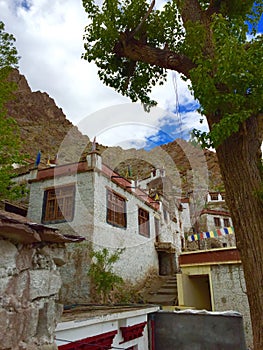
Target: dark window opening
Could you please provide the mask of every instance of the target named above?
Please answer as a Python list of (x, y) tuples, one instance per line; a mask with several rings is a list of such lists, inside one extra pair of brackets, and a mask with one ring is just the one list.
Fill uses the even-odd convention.
[(214, 223), (216, 227), (221, 227), (220, 222), (220, 218), (216, 217), (214, 217)]
[(149, 218), (149, 212), (141, 208), (139, 208), (138, 211), (138, 218), (139, 230), (139, 234), (140, 234), (146, 237), (150, 237), (150, 233)]
[(114, 226), (122, 227), (126, 228), (127, 226), (126, 213), (126, 201), (124, 198), (109, 190), (107, 190), (107, 223), (108, 223)]
[(230, 222), (229, 218), (225, 218), (223, 219), (224, 225), (224, 227), (230, 227)]
[(210, 193), (211, 199), (212, 200), (218, 200), (218, 193)]

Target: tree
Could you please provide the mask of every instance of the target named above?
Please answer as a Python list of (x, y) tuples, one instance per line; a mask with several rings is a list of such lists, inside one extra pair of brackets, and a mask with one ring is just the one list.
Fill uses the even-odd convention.
[(158, 83), (163, 84), (168, 70), (178, 71), (184, 79), (191, 81), (190, 89), (200, 104), (200, 111), (207, 119), (211, 131), (206, 134), (196, 131), (197, 136), (207, 145), (212, 146), (216, 149), (227, 196), (226, 200), (229, 207), (234, 224), (238, 248), (240, 252), (244, 270), (251, 315), (255, 350), (263, 349), (263, 243), (262, 226), (263, 222), (262, 181), (263, 176), (260, 147), (262, 142), (263, 126), (262, 116), (263, 94), (263, 69), (262, 50), (263, 36), (255, 36), (248, 42), (247, 35), (250, 23), (250, 34), (255, 34), (257, 24), (263, 12), (263, 1), (219, 0), (176, 0), (164, 1), (162, 9), (156, 9), (154, 0), (150, 3), (145, 0), (105, 0), (100, 8), (93, 0), (83, 0), (83, 4), (91, 23), (86, 27), (83, 59), (95, 62), (99, 69), (99, 77), (105, 84), (114, 88), (119, 92), (130, 97), (132, 101), (140, 100), (147, 106), (155, 105), (149, 96), (152, 86)]
[(13, 96), (13, 92), (16, 88), (15, 84), (8, 80), (8, 77), (12, 69), (17, 66), (19, 58), (17, 51), (14, 45), (15, 39), (12, 34), (9, 34), (4, 31), (4, 23), (0, 21), (0, 199), (14, 199), (21, 196), (21, 194), (24, 190), (23, 186), (15, 185), (12, 179), (13, 175), (13, 163), (22, 163), (22, 158), (19, 152), (20, 148), (19, 130), (14, 120), (6, 116), (7, 111), (6, 110), (5, 105)]

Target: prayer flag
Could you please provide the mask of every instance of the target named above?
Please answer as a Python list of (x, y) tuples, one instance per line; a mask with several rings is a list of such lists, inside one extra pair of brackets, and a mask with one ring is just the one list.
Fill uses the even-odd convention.
[(37, 155), (36, 158), (35, 162), (35, 166), (38, 166), (40, 164), (41, 156), (41, 151), (39, 150)]
[(201, 239), (210, 238), (214, 238), (219, 237), (223, 235), (230, 234), (234, 234), (234, 230), (233, 227), (227, 227), (229, 228), (216, 229), (218, 230), (203, 232), (197, 233), (188, 236), (188, 241), (195, 241)]

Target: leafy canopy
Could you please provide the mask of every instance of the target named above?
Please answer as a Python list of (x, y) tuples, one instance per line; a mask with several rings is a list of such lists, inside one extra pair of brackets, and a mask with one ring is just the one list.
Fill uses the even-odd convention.
[[(95, 62), (99, 69), (98, 73), (101, 80), (107, 85), (112, 87), (133, 101), (139, 100), (144, 104), (151, 106), (155, 104), (149, 96), (153, 86), (164, 83), (168, 71), (163, 63), (149, 64), (146, 59), (135, 60), (131, 59), (133, 53), (127, 49), (126, 45), (136, 41), (137, 46), (133, 48), (138, 51), (138, 44), (142, 51), (147, 47), (158, 49), (160, 56), (166, 52), (176, 55), (181, 55), (191, 61), (192, 66), (188, 73), (183, 75), (184, 80), (190, 79), (191, 84), (190, 88), (194, 96), (200, 102), (200, 111), (204, 116), (213, 115), (214, 123), (210, 124), (210, 133), (206, 134), (196, 131), (196, 135), (207, 145), (216, 147), (226, 138), (239, 129), (240, 124), (250, 116), (259, 114), (262, 110), (263, 100), (263, 67), (262, 52), (263, 36), (255, 36), (248, 42), (248, 32), (255, 34), (258, 22), (262, 15), (263, 7), (263, 1), (242, 1), (238, 0), (204, 1), (198, 0), (199, 12), (190, 13), (191, 3), (196, 2), (187, 0), (166, 1), (162, 8), (156, 8), (146, 0), (105, 0), (101, 7), (93, 0), (83, 0), (83, 5), (89, 17), (89, 24), (86, 28), (84, 38), (84, 59)], [(179, 63), (174, 69), (182, 74)], [(186, 10), (189, 17), (186, 21)], [(121, 46), (122, 54), (118, 53)]]
[(12, 97), (13, 92), (16, 88), (15, 84), (8, 80), (8, 76), (13, 68), (17, 67), (18, 61), (19, 59), (17, 51), (14, 45), (15, 39), (13, 35), (5, 32), (4, 27), (4, 23), (0, 21), (0, 199), (14, 199), (20, 196), (24, 189), (23, 187), (15, 186), (12, 180), (13, 174), (13, 163), (22, 163), (22, 158), (19, 152), (21, 145), (19, 137), (19, 130), (15, 121), (11, 118), (6, 117), (6, 110), (5, 105)]

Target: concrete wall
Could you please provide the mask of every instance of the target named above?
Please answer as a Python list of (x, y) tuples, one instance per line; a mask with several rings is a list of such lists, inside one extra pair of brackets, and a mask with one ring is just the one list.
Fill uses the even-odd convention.
[(244, 329), (247, 343), (248, 347), (253, 342), (252, 335), (251, 321), (250, 319), (249, 306), (246, 293), (246, 288), (242, 265), (240, 264), (233, 264), (227, 265), (211, 266), (211, 276), (213, 288), (214, 304), (215, 310), (221, 311), (230, 310), (236, 310), (243, 315)]
[(181, 313), (175, 312), (158, 312), (153, 315), (154, 322), (155, 344), (155, 350), (176, 350), (174, 349), (186, 350), (246, 350), (243, 331), (242, 316), (210, 314), (195, 313), (190, 314), (186, 312)]
[[(21, 350), (25, 349), (30, 350), (53, 350), (57, 348), (54, 342), (54, 336), (55, 328), (62, 311), (62, 305), (57, 304), (58, 293), (61, 285), (61, 278), (54, 260), (62, 262), (63, 256), (59, 252), (60, 248), (54, 248), (54, 245), (50, 246), (36, 246), (17, 244), (12, 243), (6, 240), (0, 239), (0, 350)], [(59, 253), (58, 260), (55, 256)]]

